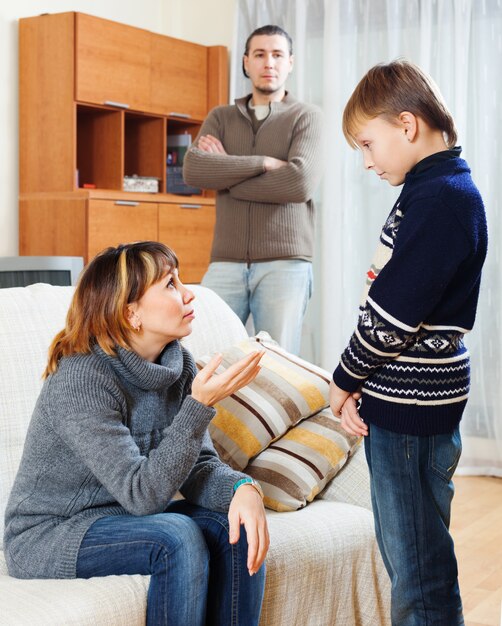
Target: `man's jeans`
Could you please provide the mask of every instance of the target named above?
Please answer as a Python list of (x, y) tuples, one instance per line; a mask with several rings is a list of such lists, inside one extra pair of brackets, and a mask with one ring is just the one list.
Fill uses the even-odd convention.
[(266, 331), (287, 351), (298, 354), (300, 350), (302, 326), (307, 305), (311, 296), (313, 283), (312, 264), (307, 261), (292, 259), (250, 263), (218, 262), (211, 263), (201, 283), (216, 292), (233, 310), (245, 325), (250, 313), (252, 315), (255, 331)]
[(205, 624), (217, 626), (256, 626), (259, 621), (265, 581), (265, 569), (264, 565), (253, 577), (249, 575), (247, 568), (247, 542), (244, 526), (240, 527), (241, 539), (236, 545), (229, 544), (227, 515), (189, 504), (185, 501), (172, 502), (165, 513), (146, 516), (111, 516), (99, 519), (87, 531), (78, 553), (77, 578), (129, 574), (151, 575), (148, 594), (146, 624), (150, 626), (201, 626)]
[(369, 424), (369, 434), (365, 439), (365, 449), (371, 476), (371, 492), (377, 541), (392, 584), (391, 598), (392, 626), (463, 626), (462, 607), (457, 578), (457, 566), (453, 542), (449, 530), (451, 501), (454, 493), (452, 478), (461, 453), (461, 441), (458, 428), (451, 434), (428, 436), (411, 436), (394, 433)]

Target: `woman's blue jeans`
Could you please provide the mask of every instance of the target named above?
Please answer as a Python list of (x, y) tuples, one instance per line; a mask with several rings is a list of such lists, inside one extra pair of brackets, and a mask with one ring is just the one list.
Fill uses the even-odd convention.
[(229, 544), (228, 523), (226, 515), (190, 504), (184, 501), (170, 503), (165, 513), (147, 516), (111, 516), (99, 519), (88, 530), (80, 547), (77, 564), (77, 578), (129, 574), (151, 575), (147, 604), (147, 626), (201, 626), (205, 624), (217, 626), (253, 626), (258, 625), (264, 591), (265, 573), (264, 565), (253, 577), (247, 571), (247, 541), (245, 531), (241, 525), (241, 539), (234, 545)]
[(431, 436), (413, 436), (394, 433), (369, 424), (369, 434), (365, 439), (365, 449), (371, 476), (371, 492), (377, 541), (387, 570), (391, 579), (391, 613), (393, 626), (460, 626), (464, 624), (457, 574), (457, 565), (452, 537), (449, 532), (451, 502), (455, 491), (451, 480), (461, 454), (461, 441), (458, 427), (453, 433)]

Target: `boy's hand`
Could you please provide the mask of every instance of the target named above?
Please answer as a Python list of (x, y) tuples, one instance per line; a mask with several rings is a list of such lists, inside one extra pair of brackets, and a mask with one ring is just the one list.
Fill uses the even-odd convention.
[(244, 357), (220, 374), (215, 374), (216, 370), (222, 361), (222, 355), (218, 354), (214, 356), (205, 367), (201, 369), (192, 382), (192, 397), (196, 400), (207, 406), (211, 406), (248, 384), (256, 377), (260, 370), (259, 363), (265, 351), (254, 351)]
[(351, 393), (340, 388), (331, 380), (329, 388), (329, 393), (330, 407), (334, 416), (337, 417), (341, 417), (341, 410), (345, 402)]
[(360, 392), (351, 393), (341, 389), (331, 380), (330, 387), (330, 406), (334, 416), (341, 417), (341, 424), (345, 431), (352, 435), (359, 436), (366, 436), (368, 433), (368, 427), (360, 417), (357, 408), (357, 402), (361, 396)]
[(360, 391), (355, 393), (351, 394), (342, 407), (341, 416), (341, 424), (345, 431), (352, 435), (359, 436), (368, 436), (368, 427), (367, 425), (358, 414), (358, 409), (357, 402), (361, 396)]

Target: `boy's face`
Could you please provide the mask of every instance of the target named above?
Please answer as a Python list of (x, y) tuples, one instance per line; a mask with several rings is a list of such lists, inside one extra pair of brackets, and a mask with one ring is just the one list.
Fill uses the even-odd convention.
[(382, 180), (386, 180), (393, 186), (401, 185), (404, 181), (406, 175), (417, 162), (416, 153), (408, 140), (406, 127), (397, 120), (397, 124), (392, 124), (379, 116), (364, 123), (356, 134), (355, 138), (363, 156), (364, 167), (375, 172)]

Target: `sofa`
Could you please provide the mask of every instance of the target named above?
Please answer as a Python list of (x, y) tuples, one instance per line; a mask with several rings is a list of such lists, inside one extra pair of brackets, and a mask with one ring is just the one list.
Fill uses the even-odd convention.
[[(266, 626), (374, 626), (390, 624), (389, 615), (390, 585), (375, 540), (369, 492), (369, 478), (363, 450), (360, 445), (336, 476), (316, 498), (304, 508), (291, 512), (267, 511), (271, 541), (267, 562), (266, 590), (260, 625)], [(50, 340), (63, 325), (73, 288), (37, 284), (26, 287), (0, 290), (0, 539), (3, 535), (4, 510), (20, 459), (28, 423), (42, 383), (41, 377)], [(0, 625), (5, 626), (139, 626), (145, 623), (146, 595), (150, 578), (143, 576), (114, 576), (84, 580), (20, 580), (9, 577), (2, 549), (0, 552)], [(213, 292), (200, 286), (192, 286), (196, 296), (194, 331), (184, 342), (196, 357), (213, 353), (248, 337), (245, 328), (225, 303)]]

